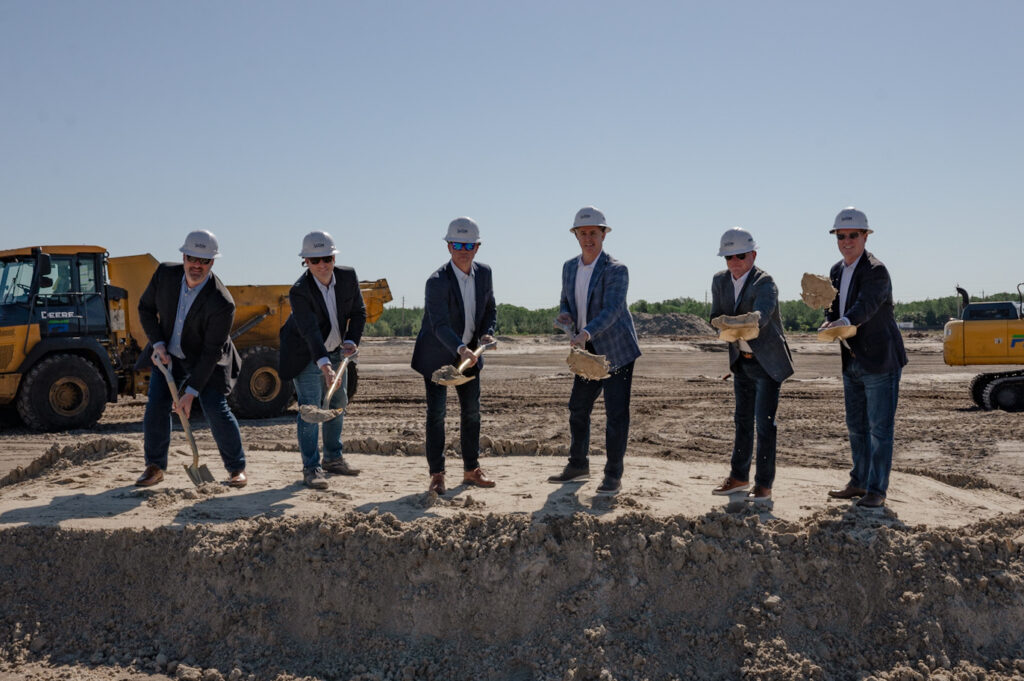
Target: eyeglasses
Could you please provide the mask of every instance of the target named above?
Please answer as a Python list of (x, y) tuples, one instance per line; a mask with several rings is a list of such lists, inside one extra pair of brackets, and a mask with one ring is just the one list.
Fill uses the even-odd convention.
[(193, 264), (197, 264), (205, 266), (210, 264), (213, 260), (210, 258), (204, 258), (186, 255), (186, 259), (188, 263)]
[(459, 251), (464, 250), (468, 252), (472, 252), (476, 248), (477, 244), (475, 243), (449, 242), (451, 246), (454, 250)]
[(322, 262), (327, 263), (331, 263), (335, 260), (333, 254), (332, 256), (316, 257), (311, 257), (307, 258), (309, 264), (314, 265), (320, 264)]
[(835, 235), (838, 241), (842, 241), (848, 238), (851, 239), (855, 239), (859, 237), (863, 232), (857, 231), (852, 233), (847, 234), (837, 233)]
[(747, 253), (739, 253), (741, 254), (729, 255), (725, 255), (724, 257), (726, 261), (728, 261), (734, 258), (741, 260), (745, 260)]

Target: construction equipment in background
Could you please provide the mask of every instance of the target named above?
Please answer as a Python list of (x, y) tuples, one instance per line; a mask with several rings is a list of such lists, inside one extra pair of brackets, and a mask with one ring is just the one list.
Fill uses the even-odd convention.
[[(1024, 365), (1024, 282), (1017, 285), (1019, 301), (970, 302), (968, 292), (957, 286), (962, 301), (959, 319), (951, 319), (944, 327), (943, 350), (945, 364), (952, 366), (975, 365)], [(980, 373), (970, 382), (970, 393), (975, 404), (986, 410), (1024, 411), (1024, 368), (1006, 371)]]
[[(0, 251), (0, 409), (15, 406), (22, 421), (33, 430), (53, 431), (92, 427), (102, 415), (107, 403), (116, 402), (118, 397), (148, 393), (149, 371), (135, 371), (133, 367), (147, 341), (137, 314), (138, 302), (159, 262), (150, 254), (111, 258), (104, 247), (59, 244)], [(227, 401), (239, 418), (265, 418), (281, 414), (293, 398), (293, 386), (278, 377), (278, 331), (289, 316), (288, 285), (227, 286), (236, 304), (232, 337), (243, 359), (241, 375)], [(392, 297), (386, 279), (359, 282), (370, 323), (377, 320)]]

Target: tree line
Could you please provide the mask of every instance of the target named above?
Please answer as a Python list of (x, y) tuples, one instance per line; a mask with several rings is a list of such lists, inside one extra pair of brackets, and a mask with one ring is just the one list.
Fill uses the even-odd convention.
[[(497, 333), (504, 335), (530, 335), (562, 333), (553, 328), (552, 322), (558, 312), (558, 307), (533, 310), (509, 304), (497, 304)], [(958, 295), (896, 304), (893, 311), (898, 322), (913, 322), (914, 328), (939, 329), (950, 319), (958, 316), (960, 301)], [(411, 337), (418, 334), (423, 314), (422, 307), (404, 308), (386, 308), (377, 322), (365, 326), (364, 335), (376, 337), (385, 336)], [(654, 302), (639, 300), (629, 306), (632, 313), (666, 314), (670, 313), (691, 314), (708, 320), (711, 303), (686, 297)], [(780, 301), (780, 313), (785, 330), (796, 332), (813, 332), (819, 327), (823, 319), (823, 311), (811, 309), (800, 300)], [(982, 297), (972, 296), (974, 302), (1002, 300), (1018, 301), (1018, 294), (1005, 292)]]

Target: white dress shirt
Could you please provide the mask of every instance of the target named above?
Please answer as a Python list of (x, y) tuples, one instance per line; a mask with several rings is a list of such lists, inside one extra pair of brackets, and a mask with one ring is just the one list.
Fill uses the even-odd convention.
[(577, 312), (577, 333), (581, 333), (584, 329), (588, 321), (587, 314), (587, 302), (590, 282), (596, 265), (600, 257), (600, 252), (597, 257), (588, 265), (583, 265), (582, 256), (579, 257), (574, 289)]
[(839, 300), (839, 311), (840, 319), (849, 325), (849, 320), (845, 318), (845, 313), (847, 306), (847, 300), (854, 271), (863, 255), (862, 253), (851, 265), (843, 264), (843, 268), (841, 276), (841, 280)]
[(331, 352), (339, 347), (342, 342), (342, 337), (339, 326), (335, 288), (336, 280), (333, 272), (331, 279), (328, 285), (324, 285), (314, 276), (313, 278), (317, 285), (324, 299), (329, 315), (331, 326), (331, 330), (327, 338), (324, 343), (327, 351)]

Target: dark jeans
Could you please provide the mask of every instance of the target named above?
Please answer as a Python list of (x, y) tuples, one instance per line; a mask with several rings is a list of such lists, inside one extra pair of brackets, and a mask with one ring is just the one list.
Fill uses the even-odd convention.
[[(479, 467), (479, 441), (481, 417), (480, 410), (480, 372), (474, 380), (455, 386), (460, 404), (460, 440), (464, 471), (470, 471)], [(425, 377), (427, 409), (426, 424), (426, 453), (430, 473), (433, 474), (445, 471), (445, 426), (447, 391), (447, 386), (435, 384), (429, 377)]]
[[(144, 417), (144, 452), (146, 465), (156, 465), (166, 471), (168, 463), (168, 450), (171, 436), (172, 420), (179, 418), (172, 413), (173, 402), (166, 380), (158, 370), (153, 369)], [(246, 462), (238, 424), (229, 407), (225, 395), (208, 384), (200, 393), (198, 399), (220, 453), (225, 469), (232, 474), (245, 470)], [(176, 375), (175, 379), (180, 384), (182, 379)]]
[(597, 396), (603, 392), (607, 420), (605, 433), (607, 457), (603, 473), (611, 477), (622, 478), (624, 466), (623, 462), (629, 434), (631, 385), (635, 361), (616, 370), (609, 378), (601, 380), (589, 380), (575, 376), (568, 406), (571, 440), (569, 456), (569, 464), (579, 467), (589, 467), (589, 452), (591, 415)]
[(892, 462), (895, 416), (898, 400), (899, 385), (902, 369), (886, 373), (867, 373), (856, 359), (852, 357), (843, 372), (845, 407), (853, 464), (850, 474), (850, 485), (861, 488), (884, 497), (887, 491)]
[(740, 358), (732, 367), (735, 402), (734, 420), (735, 434), (730, 476), (738, 480), (748, 480), (753, 455), (755, 426), (757, 443), (755, 485), (771, 488), (775, 477), (777, 432), (776, 419), (781, 383), (770, 377), (756, 360)]

